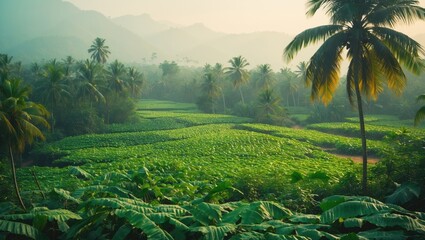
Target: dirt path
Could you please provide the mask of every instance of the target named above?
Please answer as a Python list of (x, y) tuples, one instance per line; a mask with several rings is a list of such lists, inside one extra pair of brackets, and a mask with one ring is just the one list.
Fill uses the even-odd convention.
[[(326, 152), (341, 158), (350, 158), (353, 162), (357, 163), (361, 163), (363, 162), (363, 158), (362, 156), (354, 155), (350, 155), (335, 153), (335, 149), (327, 148), (322, 148), (322, 150)], [(368, 163), (371, 164), (376, 164), (378, 161), (379, 163), (379, 158), (374, 157), (370, 156), (368, 156)]]

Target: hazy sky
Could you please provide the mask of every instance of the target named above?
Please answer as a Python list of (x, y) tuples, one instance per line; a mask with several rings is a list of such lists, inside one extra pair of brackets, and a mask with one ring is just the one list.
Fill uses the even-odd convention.
[[(305, 29), (327, 23), (327, 17), (322, 14), (308, 18), (305, 15), (305, 6), (306, 0), (66, 0), (71, 2), (81, 9), (98, 11), (109, 17), (115, 17), (125, 15), (137, 15), (146, 13), (152, 16), (156, 20), (162, 20), (167, 21), (181, 25), (190, 25), (194, 23), (202, 22), (208, 27), (217, 31), (231, 33), (236, 33), (260, 31), (276, 31), (288, 33), (294, 35)], [(418, 22), (413, 26), (400, 28), (400, 30), (408, 34), (414, 34), (425, 33), (425, 21)], [(420, 0), (420, 5), (425, 8), (425, 0)]]

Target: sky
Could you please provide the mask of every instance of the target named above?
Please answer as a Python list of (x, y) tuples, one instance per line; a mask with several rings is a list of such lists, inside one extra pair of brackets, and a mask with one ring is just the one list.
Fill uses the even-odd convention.
[[(184, 26), (191, 25), (195, 23), (202, 23), (211, 29), (221, 32), (230, 33), (241, 33), (261, 31), (275, 31), (295, 35), (305, 29), (328, 23), (328, 18), (321, 12), (312, 17), (305, 17), (306, 8), (305, 4), (307, 0), (65, 0), (72, 3), (82, 10), (96, 10), (108, 17), (116, 17), (126, 15), (138, 15), (146, 13), (156, 20), (171, 22), (175, 24)], [(408, 34), (413, 35), (425, 33), (425, 21), (417, 21), (414, 25), (407, 27), (403, 26), (396, 29)], [(425, 0), (420, 0), (420, 6), (425, 7)]]

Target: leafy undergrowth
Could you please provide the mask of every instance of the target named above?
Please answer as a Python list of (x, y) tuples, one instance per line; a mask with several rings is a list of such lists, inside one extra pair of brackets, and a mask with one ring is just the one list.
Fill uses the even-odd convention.
[(425, 214), (406, 210), (398, 206), (384, 203), (368, 197), (332, 196), (323, 199), (320, 204), (321, 214), (307, 214), (296, 212), (277, 202), (265, 201), (228, 201), (233, 195), (241, 193), (227, 183), (218, 184), (201, 197), (191, 201), (174, 204), (171, 195), (164, 194), (168, 189), (156, 184), (152, 176), (146, 168), (125, 173), (114, 172), (95, 177), (77, 167), (71, 173), (87, 182), (86, 186), (72, 192), (56, 188), (49, 192), (46, 199), (39, 199), (31, 210), (25, 213), (11, 203), (0, 203), (0, 238), (11, 239), (80, 239), (204, 239), (212, 240), (231, 239), (314, 239), (423, 239), (425, 235)]
[[(323, 132), (342, 135), (350, 137), (358, 138), (360, 133), (359, 132), (359, 127), (358, 123), (344, 122), (340, 122), (336, 123), (324, 123), (312, 124), (307, 127), (311, 129)], [(371, 140), (381, 140), (385, 137), (389, 137), (394, 135), (401, 131), (410, 132), (416, 136), (425, 135), (425, 130), (421, 129), (415, 129), (412, 127), (408, 128), (402, 127), (404, 128), (397, 127), (383, 126), (379, 126), (370, 124), (366, 124), (366, 128), (367, 138)]]

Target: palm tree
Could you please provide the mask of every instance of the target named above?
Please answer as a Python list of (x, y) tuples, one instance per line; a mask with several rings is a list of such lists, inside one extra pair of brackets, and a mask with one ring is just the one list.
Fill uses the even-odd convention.
[(131, 68), (128, 68), (128, 73), (127, 84), (129, 88), (130, 93), (133, 98), (139, 98), (142, 91), (142, 88), (145, 81), (144, 75), (138, 71), (133, 67), (129, 67)]
[(281, 68), (280, 71), (279, 75), (281, 80), (281, 85), (280, 83), (283, 93), (283, 95), (286, 96), (286, 105), (290, 107), (290, 97), (292, 96), (293, 107), (294, 106), (296, 106), (296, 101), (295, 94), (296, 96), (297, 94), (299, 99), (299, 95), (298, 91), (299, 87), (298, 85), (298, 81), (296, 81), (296, 74), (293, 72), (288, 68)]
[(14, 156), (20, 154), (24, 151), (26, 144), (31, 144), (34, 140), (36, 138), (44, 139), (44, 136), (38, 126), (49, 126), (46, 120), (48, 113), (46, 109), (41, 105), (28, 101), (28, 97), (30, 92), (30, 87), (21, 85), (21, 80), (14, 79), (12, 80), (6, 80), (1, 83), (0, 88), (0, 138), (2, 142), (6, 143), (9, 158), (11, 166), (14, 188), (20, 204), (23, 209), (26, 210), (25, 206), (20, 195), (18, 183), (17, 182)]
[[(304, 61), (302, 61), (296, 66), (297, 68), (295, 72), (294, 72), (299, 79), (303, 81), (306, 85), (308, 85), (306, 81), (306, 76), (308, 63)], [(297, 84), (296, 88), (297, 96), (297, 105), (300, 106), (300, 96), (303, 95), (303, 96), (306, 95), (302, 93), (307, 89), (303, 88), (298, 87), (301, 85)]]
[(424, 52), (420, 44), (404, 34), (394, 30), (393, 28), (397, 22), (410, 23), (417, 19), (425, 19), (425, 9), (417, 5), (418, 1), (412, 0), (408, 1), (404, 0), (309, 0), (307, 14), (313, 16), (319, 8), (324, 8), (331, 19), (331, 24), (305, 30), (296, 36), (285, 49), (284, 54), (287, 60), (291, 60), (302, 48), (320, 41), (325, 41), (310, 59), (307, 67), (306, 82), (312, 85), (311, 99), (319, 99), (327, 105), (331, 100), (334, 92), (338, 85), (340, 77), (340, 67), (345, 49), (349, 63), (346, 86), (349, 100), (354, 106), (354, 96), (356, 96), (359, 116), (361, 137), (362, 141), (363, 168), (362, 189), (366, 194), (367, 186), (367, 153), (366, 140), (362, 102), (362, 94), (370, 98), (376, 98), (383, 89), (382, 85), (386, 82), (389, 88), (399, 94), (405, 85), (406, 79), (401, 64), (414, 73), (419, 73), (423, 66), (420, 60), (419, 54)]
[[(421, 121), (425, 119), (425, 106), (422, 106), (417, 112), (414, 119), (414, 125), (417, 126)], [(418, 95), (417, 100), (418, 102), (423, 101), (425, 101), (425, 94), (423, 94), (419, 96)]]
[(93, 100), (96, 102), (100, 101), (105, 102), (104, 96), (99, 90), (97, 84), (101, 70), (102, 70), (101, 66), (92, 60), (86, 59), (85, 61), (80, 63), (78, 67), (77, 76), (77, 88), (76, 86), (77, 95), (84, 100), (88, 98), (91, 106)]
[(222, 64), (218, 63), (217, 62), (211, 70), (215, 77), (219, 83), (219, 88), (222, 96), (223, 108), (223, 112), (227, 111), (226, 110), (226, 103), (223, 84), (224, 84), (223, 80), (225, 79), (224, 76), (224, 70)]
[(297, 71), (296, 69), (295, 73), (297, 76), (299, 78), (305, 82), (307, 83), (306, 80), (306, 76), (308, 63), (304, 61), (300, 62), (297, 66)]
[(11, 64), (13, 57), (10, 57), (6, 54), (0, 54), (0, 82), (8, 79), (10, 74), (12, 70), (12, 62)]
[(41, 98), (44, 103), (50, 105), (51, 118), (51, 122), (52, 132), (54, 132), (54, 125), (55, 117), (54, 113), (59, 103), (63, 103), (66, 99), (70, 97), (71, 95), (68, 89), (68, 85), (64, 83), (65, 77), (64, 70), (61, 64), (59, 64), (55, 59), (47, 63), (42, 74), (42, 78), (37, 85), (37, 90)]
[(126, 83), (124, 80), (126, 74), (126, 70), (125, 65), (117, 60), (113, 61), (110, 65), (109, 63), (107, 74), (108, 80), (108, 86), (107, 86), (109, 90), (114, 90), (115, 93), (121, 92), (125, 90)]
[(228, 62), (232, 65), (229, 67), (225, 68), (225, 74), (227, 74), (233, 82), (234, 87), (239, 89), (241, 98), (242, 104), (245, 105), (245, 103), (241, 88), (242, 85), (247, 83), (249, 79), (249, 74), (245, 67), (249, 65), (249, 64), (245, 58), (241, 56), (237, 56), (239, 57), (234, 57)]
[(275, 119), (281, 118), (283, 115), (284, 110), (280, 105), (280, 98), (274, 96), (274, 94), (273, 90), (269, 88), (265, 88), (261, 93), (260, 91), (257, 107), (256, 117), (257, 121), (269, 124), (273, 124), (275, 121)]
[(203, 76), (204, 81), (201, 87), (206, 97), (206, 98), (210, 103), (212, 113), (215, 113), (215, 102), (220, 93), (221, 90), (217, 81), (217, 79), (215, 75), (211, 72), (204, 74), (204, 78)]
[(93, 42), (89, 49), (88, 48), (88, 53), (91, 53), (91, 58), (99, 63), (103, 64), (106, 63), (108, 57), (110, 53), (109, 48), (109, 47), (105, 45), (105, 41), (107, 40), (97, 37)]
[(275, 77), (271, 68), (270, 64), (263, 64), (258, 66), (258, 75), (259, 73), (258, 79), (261, 89), (270, 89), (275, 79)]

